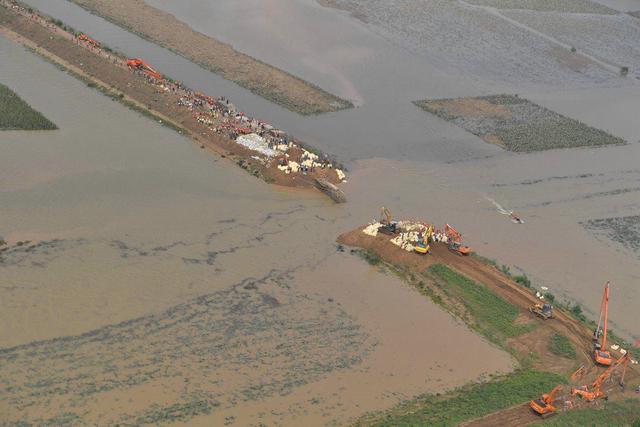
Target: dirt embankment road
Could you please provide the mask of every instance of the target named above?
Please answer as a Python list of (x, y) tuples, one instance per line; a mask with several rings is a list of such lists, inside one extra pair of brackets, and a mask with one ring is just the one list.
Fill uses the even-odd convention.
[[(230, 159), (251, 173), (273, 184), (289, 187), (311, 188), (315, 187), (315, 178), (322, 178), (334, 183), (338, 182), (334, 171), (318, 169), (306, 175), (300, 174), (285, 174), (278, 170), (276, 160), (266, 164), (254, 159), (255, 152), (245, 148), (224, 134), (212, 132), (197, 120), (190, 110), (180, 105), (180, 94), (170, 91), (164, 91), (140, 75), (130, 72), (126, 67), (123, 60), (102, 50), (88, 48), (78, 43), (72, 34), (50, 23), (36, 14), (29, 18), (0, 4), (0, 30), (7, 36), (24, 45), (95, 87), (99, 88), (105, 93), (133, 108), (146, 113), (184, 132), (200, 145)], [(295, 158), (302, 150), (295, 148), (290, 154)]]
[[(472, 256), (460, 256), (449, 250), (448, 246), (442, 243), (433, 243), (431, 254), (427, 256), (422, 256), (400, 249), (389, 241), (389, 236), (379, 234), (375, 237), (367, 236), (359, 228), (339, 236), (338, 243), (373, 251), (383, 260), (393, 265), (405, 267), (414, 272), (421, 273), (433, 264), (445, 264), (478, 283), (481, 283), (493, 292), (519, 308), (521, 313), (517, 321), (540, 323), (532, 331), (508, 340), (508, 345), (518, 352), (524, 354), (532, 352), (536, 354), (533, 363), (534, 368), (566, 375), (574, 370), (580, 364), (585, 366), (586, 371), (577, 381), (581, 384), (591, 384), (605, 368), (595, 367), (590, 354), (592, 331), (579, 321), (561, 310), (555, 310), (555, 318), (547, 321), (541, 320), (529, 312), (528, 308), (539, 301), (529, 290), (518, 284), (495, 267), (487, 264)], [(518, 405), (463, 424), (466, 426), (524, 426), (540, 420), (530, 409), (528, 403)], [(550, 352), (549, 343), (555, 333), (566, 336), (576, 348), (578, 360), (564, 359)], [(626, 377), (627, 384), (638, 379), (637, 369), (628, 369)], [(611, 384), (606, 393), (614, 399), (622, 394), (618, 388)], [(565, 387), (565, 394), (568, 394), (569, 387)]]
[(237, 51), (227, 44), (193, 30), (186, 24), (178, 20), (172, 15), (147, 5), (143, 0), (70, 0), (89, 11), (166, 48), (234, 82), (267, 99), (295, 112), (305, 115), (336, 111), (354, 106), (350, 103), (282, 70)]

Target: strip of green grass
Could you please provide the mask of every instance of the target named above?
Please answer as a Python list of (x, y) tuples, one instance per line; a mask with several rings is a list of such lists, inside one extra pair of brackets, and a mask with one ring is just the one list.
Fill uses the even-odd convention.
[(466, 420), (478, 418), (483, 416), (526, 401), (549, 391), (559, 383), (565, 382), (562, 377), (553, 373), (530, 370), (520, 370), (499, 379), (484, 383), (467, 385), (459, 389), (441, 396), (425, 395), (382, 414), (369, 415), (356, 422), (356, 426), (453, 426)]
[(0, 83), (0, 130), (52, 130), (57, 129), (57, 126), (31, 107), (15, 93), (6, 86)]
[(434, 264), (426, 271), (444, 282), (446, 286), (442, 289), (462, 302), (475, 321), (470, 325), (493, 342), (502, 345), (505, 338), (517, 336), (532, 329), (527, 325), (515, 325), (514, 322), (519, 313), (518, 307), (508, 302), (481, 285), (441, 264)]
[(571, 359), (575, 359), (577, 356), (575, 348), (568, 338), (565, 336), (557, 333), (553, 335), (551, 340), (550, 347), (551, 352), (557, 355)]
[(568, 427), (573, 426), (577, 427), (590, 426), (596, 427), (597, 426), (607, 427), (614, 426), (625, 426), (640, 427), (640, 399), (625, 399), (627, 400), (616, 402), (612, 401), (604, 402), (604, 408), (590, 408), (576, 409), (569, 411), (560, 413), (551, 419), (535, 425), (547, 427)]

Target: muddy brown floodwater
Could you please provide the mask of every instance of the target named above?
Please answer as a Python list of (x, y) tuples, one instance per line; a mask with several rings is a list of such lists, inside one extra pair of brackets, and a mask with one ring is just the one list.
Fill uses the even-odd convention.
[(0, 333), (2, 393), (0, 411), (7, 422), (58, 423), (148, 423), (186, 421), (197, 424), (341, 424), (370, 410), (385, 408), (428, 389), (444, 390), (491, 373), (511, 370), (511, 356), (495, 348), (396, 279), (380, 273), (349, 253), (336, 251), (334, 240), (339, 231), (358, 222), (361, 215), (336, 207), (321, 196), (278, 191), (221, 160), (213, 159), (176, 133), (130, 111), (6, 39), (0, 38), (2, 81), (59, 124), (60, 130), (49, 133), (3, 132), (0, 178), (0, 234), (11, 246), (0, 255), (2, 316)]
[[(410, 12), (419, 3), (371, 2), (364, 22), (341, 10), (324, 8), (312, 0), (249, 2), (194, 0), (188, 6), (163, 0), (147, 0), (196, 29), (356, 103), (359, 108), (306, 119), (266, 101), (63, 0), (27, 0), (33, 5), (131, 56), (140, 56), (196, 90), (229, 98), (244, 109), (351, 163), (347, 206), (337, 207), (316, 196), (281, 192), (201, 152), (185, 140), (112, 102), (3, 39), (0, 72), (4, 83), (61, 127), (51, 134), (3, 133), (0, 161), (0, 235), (11, 242), (29, 239), (42, 244), (13, 249), (2, 261), (2, 336), (3, 378), (9, 378), (15, 388), (0, 405), (28, 404), (40, 392), (33, 417), (55, 417), (82, 407), (90, 420), (136, 421), (211, 412), (188, 420), (194, 424), (229, 423), (341, 424), (369, 410), (385, 408), (421, 392), (455, 386), (488, 372), (509, 370), (512, 361), (393, 278), (383, 275), (349, 254), (335, 251), (334, 237), (376, 217), (383, 204), (399, 217), (454, 224), (474, 250), (524, 272), (559, 297), (578, 301), (592, 317), (598, 308), (602, 282), (612, 280), (611, 317), (618, 332), (638, 338), (637, 309), (640, 304), (638, 252), (603, 233), (582, 226), (592, 220), (615, 225), (639, 211), (640, 91), (634, 68), (626, 79), (610, 71), (621, 50), (604, 51), (609, 68), (590, 62), (585, 72), (557, 55), (567, 42), (544, 37), (486, 11), (443, 1), (436, 15)], [(492, 95), (513, 92), (544, 107), (626, 140), (628, 145), (522, 154), (507, 153), (412, 105), (414, 100)], [(446, 46), (460, 37), (487, 45), (498, 56), (465, 54), (473, 45)], [(33, 361), (59, 356), (52, 382), (50, 372), (25, 370)], [(401, 28), (444, 29), (440, 38), (402, 34)], [(214, 349), (224, 349), (230, 364), (205, 363)], [(577, 37), (595, 41), (603, 30), (581, 26)], [(516, 226), (501, 211), (515, 210), (526, 222)], [(602, 22), (629, 24), (625, 16), (603, 16)], [(483, 60), (503, 74), (488, 79)], [(480, 22), (500, 23), (488, 35)], [(109, 364), (81, 356), (100, 353)], [(499, 50), (513, 38), (518, 44)], [(12, 409), (13, 420), (24, 412)]]

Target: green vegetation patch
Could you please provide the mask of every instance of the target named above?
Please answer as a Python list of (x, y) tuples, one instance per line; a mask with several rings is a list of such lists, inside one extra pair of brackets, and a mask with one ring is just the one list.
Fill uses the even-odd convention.
[(389, 411), (378, 414), (367, 415), (355, 423), (359, 426), (415, 426), (419, 425), (432, 426), (453, 426), (466, 420), (478, 418), (483, 416), (523, 402), (550, 390), (558, 384), (564, 382), (563, 378), (557, 374), (530, 370), (521, 370), (489, 382), (466, 385), (454, 391), (441, 396), (428, 394), (401, 405)]
[(446, 286), (443, 290), (463, 303), (475, 322), (471, 322), (473, 327), (493, 342), (501, 345), (505, 338), (517, 336), (530, 330), (530, 326), (513, 324), (520, 311), (517, 306), (513, 305), (483, 286), (441, 264), (434, 264), (427, 271), (439, 279), (445, 282)]
[(630, 398), (622, 401), (603, 401), (603, 407), (575, 409), (570, 411), (560, 413), (552, 418), (542, 423), (534, 424), (538, 426), (551, 427), (555, 426), (560, 427), (564, 427), (573, 426), (577, 427), (590, 426), (600, 426), (604, 427), (615, 426), (627, 426), (640, 427), (640, 400)]
[(413, 102), (419, 107), (428, 112), (453, 123), (489, 143), (497, 145), (507, 150), (517, 152), (531, 152), (551, 149), (624, 144), (624, 140), (575, 120), (554, 112), (532, 102), (514, 95), (494, 95), (479, 97), (425, 100)]
[(57, 126), (46, 118), (40, 113), (34, 109), (11, 90), (7, 86), (0, 84), (0, 130), (52, 130), (57, 129)]
[(379, 255), (375, 252), (371, 250), (365, 249), (356, 249), (351, 252), (355, 253), (371, 265), (379, 265), (383, 263), (383, 261)]
[(557, 355), (568, 358), (574, 359), (577, 357), (576, 350), (574, 346), (566, 336), (557, 333), (553, 335), (550, 344), (550, 348), (551, 352)]

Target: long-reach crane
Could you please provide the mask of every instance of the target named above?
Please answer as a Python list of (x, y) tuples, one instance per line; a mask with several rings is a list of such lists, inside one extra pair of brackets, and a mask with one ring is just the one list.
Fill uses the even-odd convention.
[(445, 224), (445, 234), (449, 242), (449, 248), (460, 255), (470, 255), (471, 251), (470, 247), (462, 245), (462, 237), (460, 233), (454, 228), (448, 224)]
[(132, 69), (136, 69), (141, 71), (147, 75), (160, 80), (164, 77), (163, 76), (140, 58), (133, 58), (127, 60), (127, 66)]
[[(613, 359), (606, 346), (607, 342), (608, 316), (609, 292), (610, 283), (606, 282), (604, 287), (603, 298), (602, 298), (600, 314), (598, 324), (593, 336), (594, 343), (593, 356), (596, 363), (605, 366), (611, 366), (613, 362)], [(600, 341), (600, 336), (602, 336), (602, 341)]]
[(571, 395), (578, 395), (585, 400), (590, 402), (605, 395), (601, 388), (602, 384), (622, 365), (622, 372), (620, 381), (620, 385), (624, 387), (624, 380), (628, 363), (632, 354), (628, 352), (621, 357), (611, 366), (599, 376), (596, 379), (593, 383), (590, 388), (586, 386), (571, 389)]
[(562, 390), (562, 386), (558, 385), (550, 393), (546, 393), (541, 396), (541, 398), (530, 401), (530, 406), (533, 411), (544, 418), (546, 418), (554, 414), (557, 408), (553, 403), (558, 392)]

